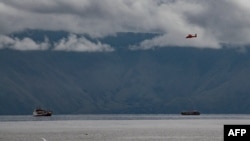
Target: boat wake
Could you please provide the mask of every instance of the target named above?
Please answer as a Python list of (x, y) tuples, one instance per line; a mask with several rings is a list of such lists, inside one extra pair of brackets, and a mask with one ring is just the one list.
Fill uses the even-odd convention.
[(48, 141), (44, 138), (40, 138), (44, 141)]

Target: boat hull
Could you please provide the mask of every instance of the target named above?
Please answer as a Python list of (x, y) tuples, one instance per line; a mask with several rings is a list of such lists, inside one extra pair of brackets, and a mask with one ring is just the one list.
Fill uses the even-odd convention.
[(39, 108), (35, 109), (33, 112), (33, 116), (52, 116), (52, 111), (49, 111)]
[(52, 113), (48, 113), (40, 114), (35, 112), (34, 111), (33, 116), (52, 116)]
[(200, 115), (200, 112), (196, 111), (184, 111), (186, 112), (181, 112), (181, 115)]

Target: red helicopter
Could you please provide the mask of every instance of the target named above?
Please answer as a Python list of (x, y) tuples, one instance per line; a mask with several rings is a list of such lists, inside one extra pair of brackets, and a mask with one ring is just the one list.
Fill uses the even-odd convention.
[(189, 34), (185, 37), (188, 38), (196, 38), (197, 36), (197, 34), (194, 35), (190, 34)]

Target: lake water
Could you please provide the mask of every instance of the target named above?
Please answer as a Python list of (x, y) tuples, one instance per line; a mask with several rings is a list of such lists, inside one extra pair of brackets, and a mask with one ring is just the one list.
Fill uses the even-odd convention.
[(239, 124), (250, 125), (250, 115), (208, 115), (192, 116), (170, 115), (54, 115), (50, 117), (17, 116), (0, 116), (0, 141), (223, 141), (223, 126), (226, 124)]

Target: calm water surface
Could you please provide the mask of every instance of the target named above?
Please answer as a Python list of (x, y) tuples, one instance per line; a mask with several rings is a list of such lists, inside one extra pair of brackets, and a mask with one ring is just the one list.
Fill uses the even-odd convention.
[(250, 124), (250, 115), (208, 115), (192, 116), (170, 115), (54, 115), (50, 117), (17, 116), (0, 116), (0, 141), (223, 141), (223, 124)]

